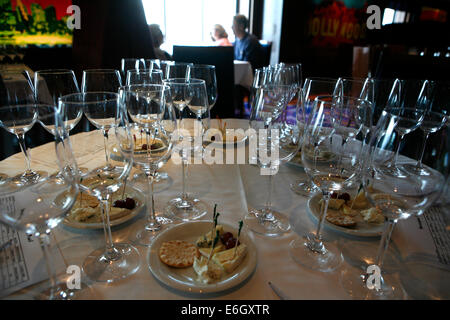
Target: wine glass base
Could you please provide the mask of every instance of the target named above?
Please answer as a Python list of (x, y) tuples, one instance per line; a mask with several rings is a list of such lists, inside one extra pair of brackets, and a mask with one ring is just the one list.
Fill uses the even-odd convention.
[(326, 243), (326, 253), (321, 253), (313, 251), (307, 246), (305, 238), (291, 241), (289, 249), (292, 259), (304, 267), (322, 272), (332, 272), (340, 267), (343, 262), (343, 257), (336, 246), (331, 243)]
[(424, 167), (418, 167), (417, 165), (413, 164), (406, 164), (402, 167), (409, 173), (411, 173), (415, 175), (424, 176), (430, 176), (431, 174), (431, 172)]
[(140, 266), (140, 255), (138, 250), (134, 247), (128, 244), (122, 243), (115, 243), (114, 246), (116, 248), (118, 255), (113, 259), (108, 259), (106, 255), (105, 248), (98, 249), (90, 253), (83, 263), (83, 270), (89, 279), (98, 282), (105, 282), (109, 283), (126, 278), (136, 272)]
[(167, 214), (177, 219), (184, 221), (189, 221), (199, 219), (207, 213), (207, 205), (202, 201), (191, 196), (189, 196), (185, 199), (179, 198), (174, 199), (170, 201), (166, 210)]
[(290, 184), (290, 189), (295, 193), (302, 196), (309, 197), (313, 194), (319, 191), (320, 190), (309, 182), (305, 181), (297, 181), (297, 182)]
[[(368, 289), (369, 284), (376, 285), (375, 278), (365, 275), (363, 271), (356, 269), (346, 269), (341, 272), (340, 277), (340, 282), (343, 287), (353, 299), (366, 300), (400, 300), (405, 298), (404, 292), (399, 282), (394, 275), (387, 275), (383, 273), (379, 283), (379, 288)], [(365, 280), (366, 278), (369, 283), (368, 284)]]
[(402, 170), (399, 166), (395, 165), (396, 166), (385, 166), (379, 169), (385, 174), (393, 177), (402, 178), (407, 178), (409, 175), (406, 171)]
[(82, 281), (80, 283), (79, 289), (75, 288), (73, 289), (69, 289), (66, 281), (69, 275), (62, 275), (57, 279), (58, 281), (55, 289), (48, 288), (38, 294), (38, 299), (43, 300), (83, 300), (92, 299), (95, 295), (95, 290)]
[[(366, 242), (353, 242), (347, 242), (341, 246), (341, 251), (345, 261), (362, 272), (365, 272), (370, 265), (374, 265), (377, 256), (378, 250), (378, 245), (372, 245)], [(383, 260), (383, 271), (388, 273), (401, 272), (401, 265), (397, 258), (392, 245), (386, 250)]]
[[(163, 172), (158, 173), (157, 171), (157, 175), (155, 178), (153, 182), (153, 193), (157, 193), (161, 192), (170, 188), (173, 183), (173, 182), (171, 178), (167, 173)], [(147, 187), (148, 189), (148, 181), (147, 176), (143, 173), (138, 173), (133, 176), (133, 184), (135, 185), (139, 185), (139, 189), (146, 190)]]
[(270, 216), (271, 217), (267, 218), (267, 210), (264, 206), (264, 208), (258, 208), (250, 210), (248, 214), (244, 218), (244, 224), (253, 232), (267, 236), (274, 237), (281, 236), (291, 231), (291, 227), (289, 222), (289, 218), (284, 215), (283, 214), (273, 210), (270, 211)]
[(154, 239), (157, 235), (161, 233), (161, 231), (167, 228), (166, 225), (174, 223), (171, 219), (160, 216), (156, 216), (157, 224), (152, 225), (148, 223), (144, 228), (139, 230), (136, 234), (134, 239), (132, 240), (133, 244), (143, 246), (150, 247)]
[(31, 172), (22, 174), (11, 178), (8, 182), (17, 187), (23, 187), (29, 185), (34, 184), (47, 177), (48, 177), (48, 173), (44, 171), (33, 171)]

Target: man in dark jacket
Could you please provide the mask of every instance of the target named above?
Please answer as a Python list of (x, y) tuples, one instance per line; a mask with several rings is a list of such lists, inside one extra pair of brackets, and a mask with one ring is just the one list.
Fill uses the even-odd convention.
[(254, 69), (261, 67), (262, 49), (258, 39), (254, 35), (247, 33), (248, 23), (247, 18), (243, 15), (236, 15), (233, 19), (232, 29), (235, 35), (236, 39), (234, 45), (234, 56), (236, 60), (247, 61), (251, 64)]

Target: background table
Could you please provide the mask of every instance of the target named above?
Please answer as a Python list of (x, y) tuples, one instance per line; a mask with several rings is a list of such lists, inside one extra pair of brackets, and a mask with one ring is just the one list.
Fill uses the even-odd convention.
[(250, 63), (246, 61), (242, 61), (234, 60), (234, 69), (235, 85), (240, 85), (248, 89), (250, 89), (253, 83), (253, 72), (252, 67)]
[[(142, 260), (140, 270), (125, 280), (110, 284), (93, 283), (96, 296), (84, 298), (97, 299), (193, 299), (200, 298), (235, 299), (279, 299), (267, 284), (269, 280), (281, 289), (290, 299), (346, 299), (350, 298), (339, 282), (339, 270), (331, 273), (322, 273), (302, 267), (293, 261), (288, 250), (291, 241), (308, 232), (315, 230), (316, 224), (306, 211), (307, 198), (294, 194), (288, 185), (304, 175), (303, 169), (290, 165), (283, 165), (274, 179), (273, 205), (280, 211), (289, 216), (294, 231), (280, 238), (268, 238), (254, 234), (247, 230), (256, 245), (258, 257), (256, 270), (249, 279), (237, 287), (222, 293), (209, 295), (192, 295), (173, 290), (157, 281), (150, 272), (147, 265), (148, 248), (139, 247)], [(249, 165), (191, 165), (189, 170), (188, 191), (193, 192), (210, 205), (210, 210), (205, 219), (211, 219), (213, 204), (218, 203), (218, 209), (221, 214), (220, 219), (223, 223), (237, 224), (251, 207), (264, 203), (267, 192), (267, 177), (259, 175), (259, 168)], [(450, 295), (450, 267), (439, 263), (436, 256), (435, 246), (425, 219), (421, 216), (422, 230), (416, 218), (398, 222), (392, 238), (391, 249), (400, 261), (399, 267), (402, 279), (408, 289), (410, 298), (421, 298), (421, 286), (430, 286), (443, 297), (448, 299)], [(93, 250), (104, 245), (103, 230), (94, 231), (71, 229), (62, 224), (53, 231), (68, 263), (80, 265), (85, 257)], [(181, 192), (181, 168), (171, 161), (161, 169), (170, 175), (169, 188), (159, 191), (155, 196), (156, 207), (160, 210), (166, 206), (168, 200)], [(323, 233), (325, 240), (334, 242), (340, 247), (364, 241), (375, 256), (380, 238), (363, 239), (346, 236), (326, 228)], [(116, 242), (128, 240), (139, 225), (145, 223), (145, 216), (143, 212), (132, 220), (120, 226), (113, 228), (113, 236)], [(48, 144), (32, 150), (33, 168), (46, 170), (46, 161), (52, 161), (54, 144)], [(23, 171), (23, 156), (18, 154), (0, 163), (0, 172), (13, 174)], [(33, 292), (29, 287), (6, 298), (11, 299), (26, 299), (32, 297)], [(227, 119), (228, 127), (248, 128), (248, 122), (244, 120)], [(345, 261), (340, 270), (347, 268), (355, 272), (360, 272)]]

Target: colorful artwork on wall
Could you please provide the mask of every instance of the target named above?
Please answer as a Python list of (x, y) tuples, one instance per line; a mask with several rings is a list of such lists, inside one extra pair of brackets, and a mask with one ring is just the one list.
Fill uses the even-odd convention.
[(67, 21), (70, 15), (67, 12), (67, 8), (72, 5), (72, 0), (0, 0), (0, 45), (13, 45), (17, 46), (38, 45), (43, 46), (68, 45), (72, 45), (72, 31), (67, 26)]
[(364, 40), (366, 36), (366, 21), (367, 17), (366, 13), (367, 1), (354, 1), (326, 0), (322, 1), (314, 0), (314, 9), (308, 19), (307, 31), (307, 35), (310, 39), (310, 44), (315, 47), (336, 47), (343, 43), (350, 44), (354, 44)]

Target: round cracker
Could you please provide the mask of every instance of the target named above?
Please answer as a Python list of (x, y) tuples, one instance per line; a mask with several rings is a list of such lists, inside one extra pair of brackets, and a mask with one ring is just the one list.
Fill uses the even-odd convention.
[(194, 244), (185, 241), (179, 240), (171, 240), (173, 241), (164, 242), (161, 246), (159, 252), (159, 256), (162, 262), (169, 266), (177, 268), (184, 268), (192, 266), (195, 258), (199, 255), (197, 248)]

